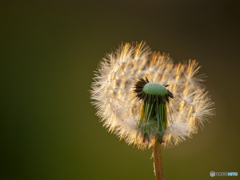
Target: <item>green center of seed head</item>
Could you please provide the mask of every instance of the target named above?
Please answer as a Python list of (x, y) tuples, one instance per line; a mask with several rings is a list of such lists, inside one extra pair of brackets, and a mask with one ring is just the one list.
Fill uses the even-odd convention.
[(158, 83), (148, 83), (143, 87), (143, 91), (147, 94), (155, 95), (159, 95), (162, 96), (167, 94), (167, 90), (166, 87)]

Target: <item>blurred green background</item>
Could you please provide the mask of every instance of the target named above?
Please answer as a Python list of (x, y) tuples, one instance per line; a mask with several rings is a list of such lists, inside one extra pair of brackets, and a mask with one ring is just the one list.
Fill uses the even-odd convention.
[(139, 180), (154, 179), (153, 164), (151, 157), (152, 149), (142, 151), (127, 145), (124, 141), (120, 141), (116, 136), (106, 132), (95, 113), (96, 109), (90, 104), (90, 86), (92, 82), (93, 73), (102, 57), (123, 42), (146, 41), (153, 51), (168, 52), (176, 63), (183, 60), (194, 59), (198, 60), (201, 66), (200, 74), (205, 73), (208, 77), (204, 83), (209, 91), (215, 104), (217, 115), (205, 124), (205, 128), (191, 139), (173, 148), (163, 150), (164, 169), (166, 180), (173, 179), (210, 179), (210, 171), (221, 172), (240, 172), (240, 145), (239, 141), (240, 135), (239, 85), (240, 46), (239, 23), (240, 17), (238, 0), (227, 0), (223, 1), (215, 0), (188, 1), (152, 0), (79, 1), (75, 0), (63, 1), (9, 1), (0, 1), (0, 77), (1, 81), (0, 146), (0, 180), (68, 180), (103, 179), (126, 180), (134, 179)]

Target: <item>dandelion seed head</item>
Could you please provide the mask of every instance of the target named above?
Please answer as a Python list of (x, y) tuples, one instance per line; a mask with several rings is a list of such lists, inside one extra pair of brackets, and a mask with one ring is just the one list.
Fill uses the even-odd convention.
[(100, 63), (95, 75), (91, 91), (91, 97), (94, 101), (93, 102), (97, 109), (97, 114), (109, 132), (115, 133), (121, 139), (125, 139), (128, 144), (133, 144), (142, 149), (149, 148), (157, 141), (161, 140), (165, 146), (175, 145), (198, 132), (198, 127), (203, 127), (203, 123), (213, 114), (213, 103), (207, 91), (202, 87), (201, 82), (203, 81), (202, 76), (196, 76), (200, 68), (195, 60), (190, 60), (187, 62), (174, 64), (172, 60), (168, 55), (157, 52), (151, 52), (149, 47), (145, 43), (141, 43), (134, 45), (127, 43), (119, 47), (116, 51), (106, 55)]

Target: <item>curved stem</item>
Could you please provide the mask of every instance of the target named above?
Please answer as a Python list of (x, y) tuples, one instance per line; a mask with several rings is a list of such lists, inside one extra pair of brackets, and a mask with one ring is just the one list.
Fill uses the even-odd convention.
[(157, 141), (156, 141), (153, 147), (153, 152), (154, 164), (155, 174), (156, 180), (165, 180), (163, 170), (163, 164), (162, 159), (161, 144)]

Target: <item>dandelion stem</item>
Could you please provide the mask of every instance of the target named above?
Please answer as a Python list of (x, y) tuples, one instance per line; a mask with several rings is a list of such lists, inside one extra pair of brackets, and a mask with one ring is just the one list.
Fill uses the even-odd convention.
[(165, 180), (164, 175), (163, 168), (162, 155), (161, 148), (161, 144), (157, 141), (156, 141), (153, 147), (153, 152), (154, 164), (155, 174), (156, 180)]

